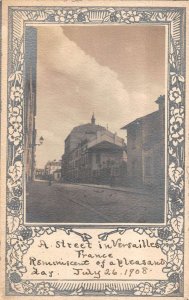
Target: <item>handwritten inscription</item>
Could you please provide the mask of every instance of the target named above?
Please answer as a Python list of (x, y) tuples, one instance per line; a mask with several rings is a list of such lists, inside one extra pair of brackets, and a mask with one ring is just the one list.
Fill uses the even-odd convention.
[[(162, 256), (159, 246), (153, 238), (123, 240), (122, 238), (112, 239), (108, 241), (98, 241), (75, 242), (65, 239), (47, 239), (39, 239), (35, 247), (34, 251), (30, 252), (27, 258), (28, 271), (27, 276), (31, 278), (39, 279), (43, 278), (46, 279), (50, 278), (55, 279), (59, 278), (74, 279), (78, 278), (95, 280), (114, 279), (146, 279), (156, 277), (156, 269), (158, 269), (158, 273), (162, 276), (162, 269), (166, 263), (166, 258)], [(153, 251), (155, 255), (151, 255)]]

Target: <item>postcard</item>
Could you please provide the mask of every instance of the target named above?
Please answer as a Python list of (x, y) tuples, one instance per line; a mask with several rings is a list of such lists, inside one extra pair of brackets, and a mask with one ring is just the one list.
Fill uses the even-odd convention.
[(1, 299), (35, 299), (57, 297), (91, 297), (134, 298), (189, 299), (189, 290), (187, 282), (188, 262), (188, 234), (187, 121), (187, 64), (188, 20), (189, 6), (187, 1), (91, 1), (61, 0), (49, 1), (3, 0), (2, 13), (1, 140), (1, 246), (2, 254)]

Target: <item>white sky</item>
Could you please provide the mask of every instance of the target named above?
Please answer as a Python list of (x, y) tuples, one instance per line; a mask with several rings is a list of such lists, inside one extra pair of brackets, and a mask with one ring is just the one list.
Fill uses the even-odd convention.
[(90, 122), (91, 114), (95, 112), (96, 123), (104, 126), (108, 124), (109, 130), (116, 132), (120, 137), (125, 137), (125, 132), (119, 129), (136, 118), (156, 110), (157, 106), (154, 102), (160, 94), (164, 94), (165, 87), (165, 36), (164, 27), (151, 26), (88, 26), (44, 27), (40, 26), (38, 30), (38, 52), (37, 75), (37, 109), (36, 126), (39, 138), (42, 134), (44, 138), (44, 144), (37, 148), (36, 159), (37, 167), (43, 167), (48, 160), (60, 159), (64, 151), (64, 140), (74, 126)]

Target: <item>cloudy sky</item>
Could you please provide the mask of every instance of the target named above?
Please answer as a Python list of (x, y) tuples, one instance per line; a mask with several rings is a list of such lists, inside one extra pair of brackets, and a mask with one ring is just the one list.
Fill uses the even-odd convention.
[(38, 52), (37, 75), (37, 112), (36, 123), (38, 138), (42, 135), (45, 140), (43, 145), (37, 148), (36, 159), (37, 167), (43, 167), (48, 160), (60, 159), (64, 151), (64, 140), (74, 126), (90, 122), (91, 114), (95, 112), (96, 123), (105, 126), (120, 136), (125, 138), (125, 132), (119, 129), (136, 118), (156, 110), (157, 106), (154, 102), (160, 94), (165, 94), (165, 32), (163, 26), (85, 26), (50, 26), (38, 27)]

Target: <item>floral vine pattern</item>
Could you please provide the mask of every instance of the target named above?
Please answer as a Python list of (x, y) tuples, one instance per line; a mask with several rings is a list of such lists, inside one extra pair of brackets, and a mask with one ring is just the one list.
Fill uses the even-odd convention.
[[(148, 282), (142, 282), (129, 291), (124, 291), (124, 295), (137, 296), (152, 296), (180, 295), (183, 281), (183, 252), (184, 196), (184, 102), (185, 98), (184, 69), (183, 65), (184, 59), (182, 51), (184, 41), (180, 40), (183, 27), (180, 16), (184, 14), (184, 9), (178, 8), (113, 8), (107, 7), (81, 8), (55, 7), (54, 9), (29, 7), (18, 11), (22, 13), (23, 21), (53, 24), (73, 24), (84, 23), (111, 24), (118, 23), (127, 25), (139, 23), (146, 24), (172, 24), (177, 19), (177, 30), (180, 34), (180, 39), (174, 37), (175, 27), (171, 26), (171, 33), (169, 39), (169, 79), (168, 102), (169, 121), (168, 128), (168, 190), (167, 221), (166, 226), (158, 227), (134, 227), (130, 226), (120, 227), (110, 231), (99, 234), (99, 239), (106, 241), (111, 234), (125, 234), (129, 229), (141, 235), (145, 233), (151, 237), (155, 237), (161, 250), (167, 257), (167, 263), (163, 270), (167, 275), (167, 280), (152, 284)], [(49, 282), (43, 282), (35, 283), (21, 278), (27, 270), (23, 263), (23, 257), (33, 243), (35, 238), (46, 234), (50, 235), (59, 230), (63, 230), (67, 234), (75, 234), (80, 236), (84, 242), (92, 238), (89, 234), (79, 232), (70, 227), (52, 226), (47, 227), (25, 226), (23, 222), (23, 194), (24, 188), (23, 183), (24, 173), (23, 115), (24, 105), (24, 57), (23, 36), (21, 31), (20, 37), (15, 37), (13, 33), (10, 48), (10, 59), (12, 68), (8, 78), (8, 154), (7, 181), (7, 278), (11, 294), (22, 295), (59, 295), (59, 291)], [(67, 295), (85, 295), (89, 292), (82, 287), (81, 288), (63, 293)], [(108, 287), (99, 294), (108, 295), (119, 295), (120, 292)], [(18, 9), (12, 9), (13, 14), (10, 18), (10, 24), (16, 14)]]

